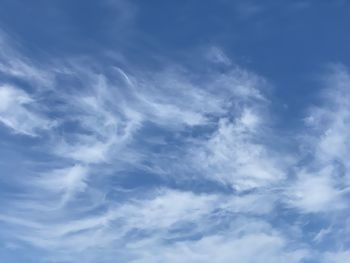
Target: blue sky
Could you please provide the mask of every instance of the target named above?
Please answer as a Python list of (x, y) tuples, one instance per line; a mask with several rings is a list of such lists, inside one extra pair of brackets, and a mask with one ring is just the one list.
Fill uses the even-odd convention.
[(258, 1), (234, 0), (203, 1), (71, 0), (34, 1), (0, 0), (0, 261), (8, 263), (26, 262), (65, 263), (77, 262), (98, 263), (126, 262), (139, 263), (167, 262), (172, 263), (236, 263), (284, 262), (295, 263), (345, 263), (350, 257), (349, 221), (350, 153), (350, 62), (349, 43), (350, 5), (348, 1), (277, 0)]

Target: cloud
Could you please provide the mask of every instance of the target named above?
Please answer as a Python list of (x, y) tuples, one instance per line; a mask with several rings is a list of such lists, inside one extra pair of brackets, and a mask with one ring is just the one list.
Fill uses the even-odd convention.
[[(54, 164), (36, 168), (30, 175), (31, 183), (17, 183), (23, 191), (6, 200), (0, 219), (7, 228), (2, 232), (13, 242), (20, 242), (46, 250), (53, 261), (73, 261), (80, 259), (88, 262), (100, 257), (102, 250), (107, 262), (116, 256), (125, 257), (125, 261), (144, 260), (151, 262), (157, 259), (146, 251), (164, 251), (163, 257), (175, 262), (179, 261), (177, 254), (188, 247), (188, 258), (195, 261), (207, 250), (208, 256), (217, 256), (216, 252), (225, 253), (231, 245), (239, 250), (254, 239), (258, 246), (244, 253), (259, 253), (272, 261), (278, 259), (285, 249), (284, 238), (274, 231), (268, 222), (254, 217), (266, 215), (275, 209), (276, 198), (268, 192), (254, 192), (240, 195), (217, 192), (211, 193), (170, 189), (166, 184), (159, 190), (152, 188), (145, 192), (125, 191), (123, 195), (113, 199), (115, 192), (113, 179), (138, 168), (142, 174), (149, 171), (159, 176), (159, 171), (167, 171), (165, 180), (172, 180), (186, 167), (199, 174), (205, 172), (195, 180), (203, 178), (232, 185), (234, 189), (244, 190), (268, 186), (283, 178), (282, 172), (258, 132), (264, 124), (267, 99), (263, 95), (261, 88), (267, 86), (263, 78), (235, 66), (225, 73), (213, 70), (207, 76), (172, 65), (158, 72), (126, 72), (120, 67), (109, 70), (97, 69), (79, 61), (71, 60), (58, 63), (50, 63), (49, 73), (55, 76), (49, 91), (34, 88), (32, 96), (18, 88), (6, 88), (4, 95), (8, 102), (2, 109), (3, 116), (17, 120), (21, 114), (27, 116), (29, 128), (20, 128), (28, 134), (40, 133), (41, 122), (50, 122), (53, 115), (57, 125), (52, 127), (44, 149), (54, 160)], [(168, 147), (158, 154), (154, 151), (157, 140), (147, 140), (147, 131), (150, 127), (158, 132), (159, 140), (163, 140)], [(179, 151), (170, 144), (169, 135), (174, 137), (183, 149)], [(223, 262), (239, 254), (222, 255)], [(43, 108), (48, 109), (47, 119), (41, 118)], [(26, 74), (15, 76), (29, 82)], [(176, 181), (180, 183), (185, 177), (177, 176)], [(46, 98), (38, 103), (33, 97)], [(239, 228), (243, 235), (233, 231)]]
[(333, 65), (323, 77), (322, 82), (325, 87), (321, 97), (321, 105), (312, 107), (309, 111), (308, 115), (305, 119), (307, 128), (300, 144), (302, 149), (307, 149), (303, 154), (307, 164), (295, 170), (297, 179), (289, 191), (291, 200), (288, 201), (305, 212), (330, 212), (339, 209), (344, 209), (347, 207), (345, 199), (349, 184), (348, 173), (348, 157), (350, 153), (347, 146), (349, 143), (346, 132), (350, 127), (350, 106), (349, 102), (350, 96), (348, 89), (350, 85), (350, 79), (349, 74), (343, 65)]
[(257, 257), (260, 263), (265, 261), (272, 262), (280, 262), (287, 257), (290, 262), (299, 262), (307, 256), (306, 252), (302, 250), (297, 250), (289, 252), (285, 250), (286, 243), (280, 236), (272, 236), (262, 233), (246, 234), (238, 238), (234, 238), (226, 236), (212, 236), (206, 237), (197, 241), (189, 241), (179, 242), (172, 246), (162, 246), (156, 249), (152, 248), (152, 247), (142, 253), (139, 259), (133, 260), (131, 262), (139, 263), (148, 262), (158, 262), (162, 260), (173, 263), (182, 262), (186, 257), (186, 261), (190, 263), (199, 262), (212, 262), (213, 258), (217, 262), (223, 263), (232, 261), (238, 259), (243, 263), (250, 263), (257, 262)]
[(55, 125), (55, 120), (49, 120), (33, 109), (34, 99), (29, 96), (29, 94), (24, 91), (9, 85), (2, 85), (0, 88), (0, 98), (1, 102), (0, 109), (0, 122), (6, 126), (11, 129), (16, 133), (28, 135), (33, 136), (37, 136), (39, 130), (47, 130), (51, 128)]
[(63, 204), (69, 201), (76, 193), (83, 192), (87, 187), (87, 181), (88, 171), (87, 167), (79, 165), (74, 166), (70, 167), (51, 171), (49, 174), (44, 174), (39, 177), (31, 182), (35, 188), (41, 188), (53, 194), (59, 194), (61, 199), (61, 203)]
[[(237, 66), (217, 47), (209, 60), (225, 65), (225, 71), (208, 62), (206, 72), (166, 62), (162, 69), (139, 71), (118, 61), (117, 65), (101, 65), (91, 58), (48, 61), (45, 71), (30, 59), (15, 52), (5, 54), (8, 67), (0, 67), (1, 74), (6, 76), (0, 88), (0, 121), (14, 133), (40, 137), (37, 146), (22, 155), (27, 162), (10, 183), (16, 191), (5, 193), (0, 211), (1, 235), (7, 242), (46, 251), (39, 262), (113, 262), (117, 258), (124, 262), (183, 262), (184, 258), (189, 262), (231, 262), (238, 259), (242, 262), (280, 262), (288, 258), (289, 262), (302, 262), (318, 253), (317, 246), (324, 244), (326, 235), (336, 239), (340, 234), (321, 230), (344, 226), (343, 218), (347, 211), (348, 177), (348, 139), (346, 135), (350, 119), (349, 88), (350, 78), (345, 67), (335, 66), (324, 81), (327, 85), (320, 105), (310, 108), (303, 127), (299, 127), (296, 135), (281, 138), (273, 120), (274, 113), (271, 109), (270, 84), (263, 77)], [(325, 260), (341, 258), (343, 252), (335, 252), (330, 249), (324, 256)], [(25, 66), (11, 65), (11, 56)], [(290, 141), (298, 143), (297, 147), (284, 147)]]
[(332, 172), (331, 167), (327, 167), (322, 170), (314, 174), (310, 174), (303, 172), (298, 172), (298, 179), (294, 185), (289, 189), (288, 201), (291, 205), (300, 209), (305, 212), (329, 212), (333, 210), (342, 209), (346, 208), (346, 202), (344, 198), (343, 193), (336, 185), (337, 181), (332, 177)]
[[(142, 196), (119, 205), (111, 203), (107, 212), (96, 215), (81, 216), (77, 219), (69, 219), (70, 215), (65, 211), (57, 212), (61, 215), (50, 220), (38, 217), (30, 210), (24, 219), (18, 220), (12, 217), (1, 216), (0, 220), (6, 222), (11, 226), (18, 225), (11, 231), (16, 240), (21, 240), (50, 251), (56, 259), (64, 258), (67, 253), (74, 256), (69, 260), (84, 258), (78, 254), (91, 254), (91, 259), (98, 250), (108, 254), (117, 244), (122, 245), (124, 252), (131, 262), (152, 262), (167, 259), (171, 262), (179, 262), (185, 254), (190, 263), (215, 256), (222, 262), (226, 262), (240, 256), (248, 262), (253, 262), (256, 254), (272, 262), (276, 262), (288, 254), (295, 263), (306, 254), (301, 248), (289, 252), (285, 251), (286, 240), (267, 223), (253, 215), (269, 213), (271, 208), (265, 208), (267, 199), (252, 195), (239, 197), (228, 195), (210, 195), (164, 189), (155, 193), (149, 192), (150, 197)], [(221, 227), (228, 224), (229, 229), (218, 231), (217, 227)], [(114, 253), (124, 254), (117, 249)], [(63, 186), (67, 189), (67, 184), (58, 183)], [(69, 176), (76, 170), (71, 169)], [(261, 206), (257, 205), (261, 201)]]
[(334, 65), (330, 67), (329, 72), (323, 78), (324, 85), (326, 86), (321, 97), (323, 105), (313, 107), (310, 112), (305, 121), (313, 130), (318, 136), (317, 140), (314, 144), (317, 158), (321, 160), (328, 161), (336, 159), (342, 161), (346, 166), (349, 153), (347, 145), (349, 143), (346, 135), (346, 131), (349, 126), (350, 114), (350, 104), (348, 100), (350, 96), (349, 90), (350, 80), (350, 76), (348, 71), (343, 65)]
[(273, 184), (281, 180), (285, 177), (283, 162), (278, 154), (270, 150), (261, 137), (261, 133), (257, 133), (260, 127), (263, 118), (257, 114), (255, 110), (248, 108), (243, 108), (240, 116), (237, 116), (235, 121), (231, 121), (227, 118), (220, 119), (217, 130), (206, 140), (201, 141), (200, 146), (191, 150), (192, 159), (200, 172), (204, 173), (210, 179), (218, 181), (231, 186), (238, 191), (242, 191), (262, 187)]
[(345, 262), (347, 261), (350, 255), (350, 251), (340, 251), (338, 252), (329, 252), (325, 253), (323, 258), (321, 262), (324, 263), (338, 263)]
[(222, 64), (228, 66), (232, 64), (231, 60), (230, 60), (222, 50), (215, 46), (209, 48), (206, 54), (207, 57), (209, 61), (212, 61), (213, 63)]
[(38, 63), (24, 56), (20, 52), (21, 46), (10, 38), (7, 35), (4, 31), (0, 29), (0, 73), (4, 77), (8, 78), (11, 77), (17, 79), (23, 79), (27, 81), (36, 88), (50, 88), (54, 80), (53, 72), (51, 72), (48, 70), (40, 67)]
[(256, 2), (248, 1), (238, 1), (236, 4), (236, 12), (240, 19), (250, 19), (263, 12), (266, 7), (258, 4)]

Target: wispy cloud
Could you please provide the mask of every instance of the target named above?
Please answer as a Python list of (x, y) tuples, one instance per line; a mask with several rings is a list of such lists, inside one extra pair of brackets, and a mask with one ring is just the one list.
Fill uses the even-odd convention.
[(322, 79), (322, 82), (325, 87), (321, 99), (322, 105), (311, 107), (309, 114), (305, 119), (307, 127), (307, 132), (303, 136), (302, 142), (305, 158), (308, 162), (301, 169), (297, 169), (297, 179), (294, 186), (291, 187), (291, 192), (294, 197), (291, 197), (292, 203), (301, 209), (307, 212), (329, 212), (335, 209), (343, 209), (347, 207), (345, 197), (348, 191), (349, 181), (347, 177), (348, 163), (348, 139), (345, 131), (350, 127), (349, 124), (350, 109), (348, 88), (350, 84), (350, 79), (347, 70), (341, 65), (332, 66)]
[[(328, 224), (344, 224), (332, 218), (331, 213), (339, 214), (348, 208), (346, 201), (348, 190), (348, 140), (346, 133), (349, 127), (350, 106), (348, 89), (350, 80), (346, 67), (335, 67), (325, 80), (331, 88), (326, 88), (323, 104), (310, 109), (304, 125), (292, 139), (299, 143), (300, 149), (291, 151), (285, 149), (280, 141), (287, 144), (274, 128), (270, 93), (271, 87), (266, 79), (235, 64), (220, 49), (215, 48), (206, 63), (208, 68), (205, 72), (166, 62), (161, 70), (136, 71), (131, 67), (97, 65), (92, 58), (49, 61), (45, 70), (18, 51), (1, 53), (5, 61), (0, 70), (5, 77), (0, 87), (0, 121), (12, 137), (20, 135), (39, 138), (37, 147), (29, 150), (34, 156), (22, 157), (34, 160), (23, 174), (16, 176), (12, 186), (18, 190), (5, 195), (0, 211), (1, 235), (8, 242), (42, 249), (48, 254), (38, 262), (97, 262), (113, 262), (116, 257), (125, 262), (183, 262), (184, 257), (188, 262), (231, 262), (234, 257), (245, 263), (260, 261), (280, 262), (288, 258), (289, 262), (301, 262), (317, 254), (325, 260), (340, 258), (348, 252), (316, 253), (311, 244), (324, 241), (320, 236), (332, 235), (321, 227), (315, 232), (303, 234), (303, 216), (321, 214)], [(226, 70), (218, 69), (216, 63), (224, 64)], [(3, 37), (1, 45), (8, 46)]]
[(16, 133), (28, 135), (32, 136), (36, 136), (39, 130), (47, 130), (54, 126), (56, 121), (50, 120), (38, 112), (38, 109), (35, 109), (35, 101), (29, 94), (24, 91), (7, 84), (3, 84), (5, 85), (0, 86), (0, 98), (1, 102), (0, 109), (0, 122), (12, 130)]

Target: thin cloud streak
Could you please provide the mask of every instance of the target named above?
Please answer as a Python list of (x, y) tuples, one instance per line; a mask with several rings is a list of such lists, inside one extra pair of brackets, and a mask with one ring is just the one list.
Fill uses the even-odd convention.
[[(343, 224), (330, 216), (348, 210), (346, 199), (348, 184), (347, 138), (344, 134), (349, 126), (349, 75), (345, 67), (335, 67), (326, 80), (336, 89), (325, 89), (328, 96), (323, 106), (311, 108), (305, 120), (306, 125), (294, 139), (300, 144), (300, 152), (288, 152), (276, 142), (277, 132), (273, 129), (271, 103), (268, 93), (270, 86), (267, 80), (228, 61), (226, 55), (217, 51), (207, 65), (209, 73), (205, 74), (177, 65), (166, 65), (162, 71), (142, 73), (117, 67), (91, 67), (74, 59), (46, 64), (51, 66), (45, 71), (39, 70), (31, 60), (14, 52), (3, 55), (6, 66), (12, 61), (30, 67), (16, 67), (19, 72), (0, 67), (1, 73), (27, 83), (4, 81), (0, 87), (0, 121), (11, 136), (23, 136), (30, 140), (37, 139), (42, 152), (54, 160), (45, 166), (34, 165), (25, 179), (31, 178), (29, 182), (14, 181), (19, 191), (4, 197), (0, 211), (1, 235), (10, 242), (45, 250), (49, 256), (39, 261), (70, 262), (80, 261), (89, 262), (111, 262), (117, 257), (126, 262), (183, 262), (184, 257), (190, 262), (205, 262), (213, 258), (224, 263), (239, 257), (243, 263), (256, 262), (256, 257), (268, 262), (280, 262), (287, 257), (290, 262), (302, 262), (311, 257), (328, 262), (332, 258), (342, 258), (347, 251), (318, 253), (312, 246), (317, 234), (303, 234), (303, 226), (298, 220), (306, 215), (321, 215), (334, 224)], [(160, 180), (140, 188), (132, 186), (146, 179), (147, 173)], [(225, 71), (216, 70), (217, 62), (226, 67)], [(120, 183), (128, 176), (130, 187)], [(208, 184), (215, 187), (211, 192), (204, 187)], [(287, 219), (284, 213), (297, 220)], [(41, 88), (33, 88), (37, 82)], [(304, 148), (313, 149), (305, 153)], [(194, 187), (188, 190), (188, 183)]]

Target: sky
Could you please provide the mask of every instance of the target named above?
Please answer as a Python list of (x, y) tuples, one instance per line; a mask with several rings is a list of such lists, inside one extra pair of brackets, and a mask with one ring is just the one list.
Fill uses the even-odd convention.
[(0, 0), (0, 261), (6, 263), (164, 263), (281, 263), (344, 263), (350, 259), (350, 65), (349, 42), (350, 2), (346, 0), (232, 0), (177, 0), (50, 0)]

